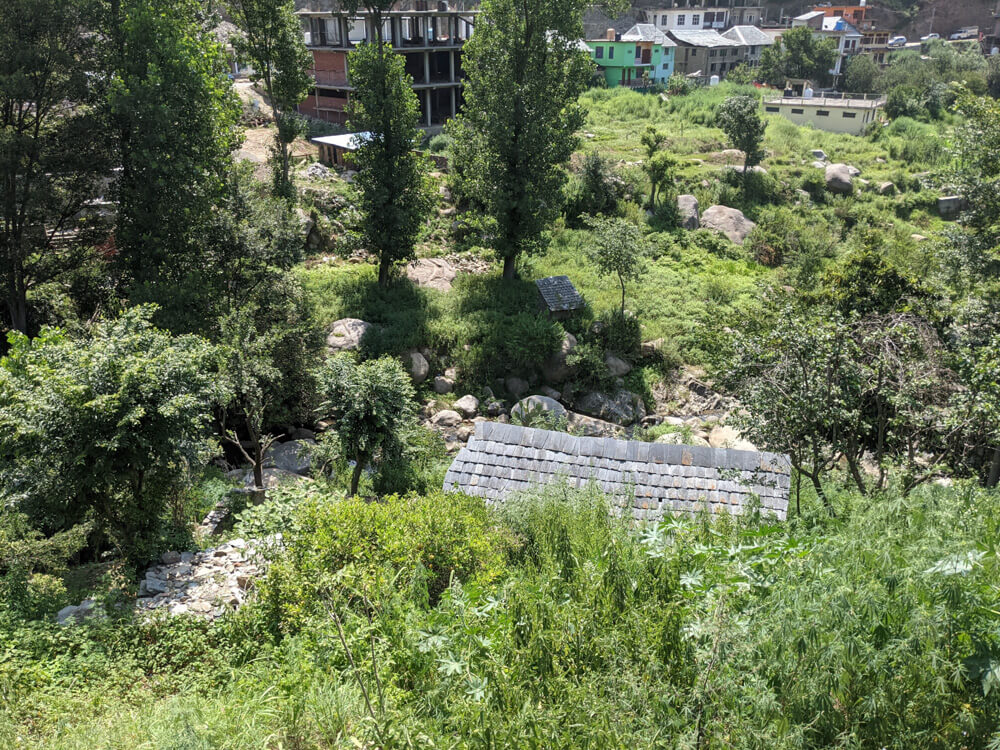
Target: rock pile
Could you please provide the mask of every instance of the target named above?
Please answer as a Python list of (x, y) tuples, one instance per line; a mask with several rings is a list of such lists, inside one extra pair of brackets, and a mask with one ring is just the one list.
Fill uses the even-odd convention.
[(254, 581), (263, 572), (254, 555), (252, 547), (242, 539), (234, 539), (217, 547), (200, 552), (166, 552), (159, 564), (148, 569), (140, 586), (135, 607), (138, 612), (164, 611), (170, 614), (192, 614), (210, 619), (216, 619), (228, 611), (238, 608), (243, 602)]

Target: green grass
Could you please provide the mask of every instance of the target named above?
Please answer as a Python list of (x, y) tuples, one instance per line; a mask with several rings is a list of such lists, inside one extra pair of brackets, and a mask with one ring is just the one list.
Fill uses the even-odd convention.
[(299, 508), (285, 535), (289, 553), (274, 565), (261, 599), (213, 626), (183, 617), (145, 624), (122, 621), (63, 628), (50, 624), (0, 622), (0, 746), (30, 750), (243, 748), (453, 747), (637, 748), (994, 747), (1000, 738), (1000, 640), (995, 600), (1000, 589), (1000, 495), (965, 486), (923, 489), (911, 497), (861, 498), (829, 487), (840, 517), (832, 520), (807, 497), (803, 516), (778, 525), (757, 517), (676, 519), (657, 527), (632, 529), (609, 517), (604, 499), (595, 493), (553, 491), (496, 509), (452, 498), (390, 499), (381, 507), (338, 500), (319, 491)]

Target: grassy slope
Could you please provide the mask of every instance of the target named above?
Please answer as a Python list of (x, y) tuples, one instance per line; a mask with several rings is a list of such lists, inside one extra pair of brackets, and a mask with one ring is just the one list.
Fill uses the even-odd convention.
[[(852, 231), (869, 226), (884, 235), (883, 245), (889, 257), (918, 275), (925, 275), (933, 257), (929, 246), (918, 247), (909, 235), (934, 236), (944, 225), (932, 211), (935, 192), (923, 190), (913, 176), (943, 164), (943, 128), (907, 122), (875, 140), (797, 127), (780, 118), (771, 117), (766, 136), (767, 157), (763, 164), (783, 192), (784, 206), (749, 203), (741, 206), (749, 217), (780, 232), (792, 230), (791, 224), (812, 232), (816, 244), (825, 245), (827, 262), (851, 246)], [(707, 339), (763, 305), (766, 285), (801, 283), (802, 275), (790, 268), (768, 269), (754, 262), (738, 247), (702, 241), (685, 232), (660, 233), (650, 230), (654, 255), (645, 281), (628, 289), (627, 305), (641, 317), (644, 339), (666, 338), (686, 362), (705, 362)], [(734, 157), (721, 153), (727, 146), (723, 132), (713, 125), (716, 109), (727, 95), (756, 91), (727, 84), (670, 100), (626, 90), (592, 90), (581, 99), (588, 115), (580, 152), (595, 151), (640, 176), (643, 153), (638, 137), (648, 124), (668, 133), (667, 148), (679, 158), (676, 193), (695, 193), (703, 209), (720, 202), (732, 205), (740, 196), (720, 180), (724, 170), (736, 164)], [(301, 270), (301, 277), (316, 301), (323, 323), (350, 315), (378, 323), (387, 329), (378, 350), (399, 351), (416, 346), (445, 343), (441, 353), (458, 354), (447, 347), (462, 344), (455, 335), (472, 304), (467, 295), (458, 302), (432, 291), (414, 290), (404, 283), (388, 294), (373, 289), (367, 271), (354, 265), (323, 265)], [(568, 274), (597, 315), (619, 305), (616, 281), (598, 277), (586, 256), (589, 232), (564, 228), (561, 224), (554, 229), (548, 253), (526, 260), (526, 279)], [(825, 196), (821, 203), (794, 203), (796, 188), (822, 182), (822, 170), (811, 166), (813, 149), (823, 149), (831, 161), (856, 165), (874, 186), (883, 181), (894, 181), (900, 192), (892, 196), (879, 196), (874, 189), (860, 190), (852, 197)], [(435, 242), (421, 246), (421, 255), (440, 255), (445, 242), (440, 220), (435, 219), (430, 233)], [(474, 294), (488, 307), (489, 299)]]

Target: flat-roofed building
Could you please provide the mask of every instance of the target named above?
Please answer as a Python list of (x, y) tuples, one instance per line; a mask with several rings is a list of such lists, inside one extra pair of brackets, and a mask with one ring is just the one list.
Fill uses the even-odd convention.
[(858, 135), (862, 135), (871, 123), (876, 121), (884, 102), (883, 98), (864, 98), (860, 95), (848, 95), (844, 98), (832, 97), (785, 97), (764, 101), (764, 114), (777, 114), (801, 126), (809, 125), (825, 131)]

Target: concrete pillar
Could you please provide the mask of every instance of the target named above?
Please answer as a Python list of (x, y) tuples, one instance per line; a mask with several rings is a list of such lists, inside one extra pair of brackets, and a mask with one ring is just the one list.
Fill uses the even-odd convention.
[(454, 86), (451, 89), (451, 113), (452, 117), (457, 116), (457, 90)]
[(431, 91), (429, 88), (425, 90), (426, 127), (432, 127), (432, 111), (431, 107), (432, 103)]
[(424, 61), (424, 83), (428, 84), (431, 82), (430, 73), (430, 54), (427, 50), (423, 53)]
[(449, 53), (449, 80), (454, 83), (456, 80), (455, 76), (456, 72), (455, 57), (456, 53), (453, 49)]

